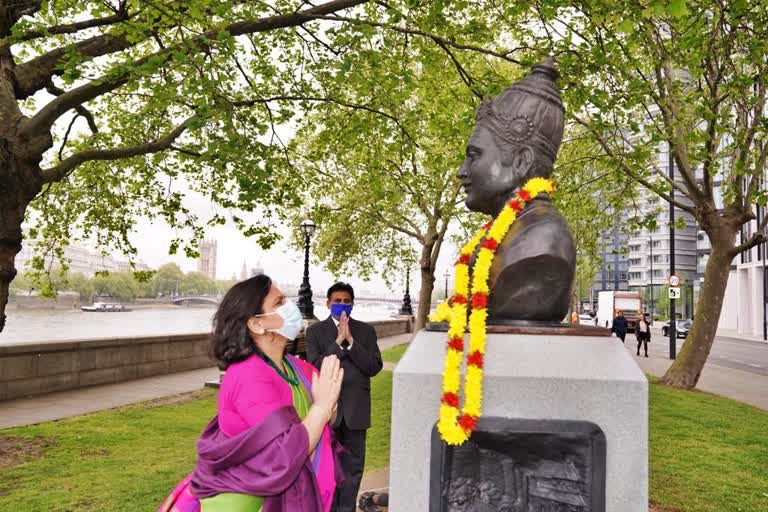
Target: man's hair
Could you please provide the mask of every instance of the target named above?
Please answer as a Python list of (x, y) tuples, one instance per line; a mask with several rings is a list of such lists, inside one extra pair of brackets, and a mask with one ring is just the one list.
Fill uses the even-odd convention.
[(352, 299), (355, 297), (353, 288), (350, 284), (343, 282), (337, 282), (330, 287), (327, 292), (327, 299), (331, 300), (330, 299), (334, 292), (345, 292), (349, 293)]

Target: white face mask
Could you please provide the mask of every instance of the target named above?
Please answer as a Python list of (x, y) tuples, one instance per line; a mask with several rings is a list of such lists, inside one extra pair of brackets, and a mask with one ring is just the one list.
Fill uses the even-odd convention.
[(277, 329), (270, 329), (269, 332), (274, 332), (283, 336), (289, 340), (294, 340), (302, 330), (303, 324), (303, 318), (301, 313), (296, 304), (292, 301), (287, 300), (284, 304), (280, 306), (272, 312), (261, 315), (253, 315), (257, 317), (271, 315), (279, 315), (283, 320), (283, 325)]

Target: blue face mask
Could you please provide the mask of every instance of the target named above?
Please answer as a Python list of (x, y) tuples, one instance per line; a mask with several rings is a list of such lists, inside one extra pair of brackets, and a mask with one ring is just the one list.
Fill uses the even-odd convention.
[(342, 312), (346, 313), (347, 317), (351, 316), (353, 306), (352, 304), (334, 303), (331, 306), (331, 314), (335, 317), (340, 319)]
[(270, 332), (274, 332), (283, 336), (289, 340), (294, 340), (302, 330), (303, 324), (303, 318), (301, 313), (296, 304), (292, 301), (287, 301), (272, 312), (256, 316), (263, 316), (275, 314), (279, 316), (283, 319), (283, 325), (277, 329), (271, 329)]

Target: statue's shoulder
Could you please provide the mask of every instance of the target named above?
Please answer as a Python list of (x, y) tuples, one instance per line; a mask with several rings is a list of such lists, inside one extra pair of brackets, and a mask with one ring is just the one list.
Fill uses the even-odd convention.
[(559, 210), (547, 199), (535, 199), (529, 208), (523, 211), (509, 231), (502, 244), (504, 253), (503, 260), (508, 264), (520, 259), (526, 259), (533, 256), (546, 255), (563, 258), (569, 261), (574, 260), (575, 250), (575, 245), (571, 231), (565, 218)]

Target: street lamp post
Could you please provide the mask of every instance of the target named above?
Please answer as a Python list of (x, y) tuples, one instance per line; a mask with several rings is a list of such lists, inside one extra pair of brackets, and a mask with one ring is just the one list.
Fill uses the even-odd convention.
[[(768, 283), (766, 280), (766, 243), (763, 241), (762, 248), (762, 264), (763, 274), (762, 272), (763, 290), (763, 340), (768, 342), (768, 308), (766, 303), (768, 291)], [(768, 214), (764, 206), (763, 208), (763, 215)]]
[(305, 252), (303, 280), (299, 290), (297, 306), (301, 312), (304, 319), (314, 319), (314, 310), (312, 294), (309, 278), (309, 262), (310, 240), (316, 229), (316, 224), (308, 218), (301, 223), (301, 230), (304, 236), (305, 246)]
[(446, 300), (449, 298), (448, 291), (449, 284), (450, 272), (451, 271), (447, 270), (446, 271), (444, 275), (445, 279), (445, 296)]
[(652, 322), (655, 314), (654, 292), (653, 277), (653, 240), (652, 236), (649, 231), (650, 256), (650, 292), (651, 314), (651, 320)]
[(406, 284), (405, 293), (403, 299), (403, 303), (401, 308), (398, 314), (405, 316), (412, 316), (413, 312), (409, 290), (409, 285), (410, 269), (406, 269)]
[[(676, 341), (677, 336), (676, 331), (675, 299), (669, 297), (669, 311), (670, 315), (669, 333), (670, 337), (669, 348), (669, 358), (673, 360), (676, 359), (676, 354), (677, 350)], [(669, 276), (675, 275), (675, 236), (674, 223), (675, 219), (674, 204), (670, 203), (669, 208), (669, 236), (670, 258), (670, 269)], [(670, 143), (669, 148), (668, 162), (669, 172), (669, 177), (672, 182), (675, 179), (674, 174), (674, 159), (672, 146)], [(671, 188), (670, 197), (674, 201), (674, 187)]]

